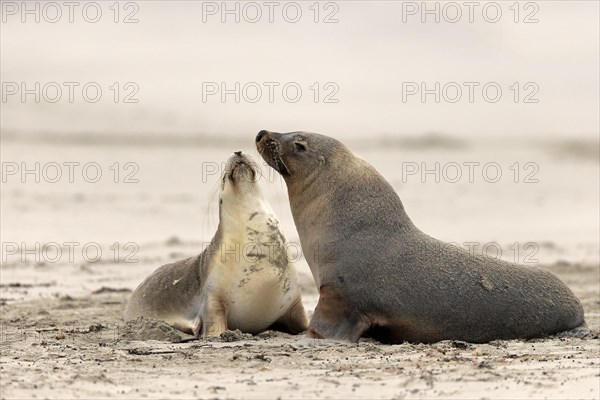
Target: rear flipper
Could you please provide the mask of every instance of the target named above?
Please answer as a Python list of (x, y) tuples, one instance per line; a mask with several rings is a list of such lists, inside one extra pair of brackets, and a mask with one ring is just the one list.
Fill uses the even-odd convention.
[(591, 332), (586, 323), (584, 322), (583, 324), (575, 328), (570, 330), (557, 333), (555, 336), (560, 338), (563, 337), (583, 339), (589, 337), (587, 336), (591, 336)]

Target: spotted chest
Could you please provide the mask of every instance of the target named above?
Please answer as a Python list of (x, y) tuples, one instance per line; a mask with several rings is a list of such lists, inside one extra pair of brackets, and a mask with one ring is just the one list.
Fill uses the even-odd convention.
[(288, 245), (276, 219), (272, 214), (254, 212), (249, 215), (243, 235), (225, 237), (222, 245), (232, 249), (235, 242), (239, 243), (240, 257), (226, 257), (216, 269), (213, 279), (218, 280), (222, 298), (227, 305), (228, 315), (228, 328), (239, 329), (246, 332), (257, 332), (266, 329), (285, 313), (299, 294), (291, 288), (298, 288), (297, 274), (289, 258)]

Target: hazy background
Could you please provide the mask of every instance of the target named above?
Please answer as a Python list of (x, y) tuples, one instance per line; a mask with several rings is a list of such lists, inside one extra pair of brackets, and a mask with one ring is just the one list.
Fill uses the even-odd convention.
[[(86, 22), (82, 16), (84, 2), (74, 10), (73, 23), (69, 23), (66, 6), (58, 23), (34, 22), (34, 15), (26, 15), (26, 23), (21, 23), (21, 5), (16, 15), (5, 14), (1, 30), (1, 77), (3, 82), (45, 83), (50, 82), (98, 82), (104, 91), (100, 102), (91, 104), (82, 100), (80, 85), (72, 104), (66, 100), (66, 91), (58, 103), (34, 102), (32, 96), (23, 104), (17, 94), (2, 102), (1, 132), (24, 134), (31, 132), (149, 134), (205, 134), (248, 138), (261, 129), (280, 131), (301, 130), (317, 131), (342, 138), (357, 137), (416, 135), (431, 132), (468, 137), (496, 136), (579, 137), (597, 138), (599, 124), (599, 3), (595, 1), (541, 1), (520, 3), (519, 23), (514, 22), (513, 2), (498, 2), (503, 14), (497, 23), (485, 22), (482, 7), (491, 2), (479, 2), (473, 13), (474, 23), (468, 22), (468, 8), (460, 1), (462, 16), (458, 23), (445, 22), (444, 17), (453, 18), (455, 11), (440, 1), (441, 21), (436, 23), (432, 14), (422, 24), (420, 15), (402, 15), (410, 2), (374, 1), (319, 2), (319, 23), (314, 23), (313, 1), (299, 1), (303, 13), (298, 23), (285, 22), (282, 9), (288, 2), (280, 2), (274, 10), (274, 23), (268, 23), (268, 8), (261, 2), (262, 19), (256, 23), (245, 22), (244, 17), (255, 18), (253, 8), (243, 13), (244, 2), (239, 2), (241, 21), (236, 24), (234, 15), (226, 15), (226, 23), (221, 23), (221, 15), (202, 14), (210, 2), (182, 1), (154, 1), (120, 2), (119, 24), (114, 22), (113, 2), (101, 2), (102, 16), (97, 24)], [(417, 95), (402, 103), (402, 82), (426, 82), (431, 89), (435, 82), (480, 82), (473, 104), (468, 101), (465, 86), (462, 99), (454, 104), (442, 101), (437, 105), (430, 94), (424, 104)], [(254, 104), (242, 100), (237, 104), (230, 94), (224, 104), (215, 95), (202, 102), (202, 82), (226, 82), (231, 89), (235, 82), (280, 82), (274, 102), (269, 104), (265, 87), (262, 100)], [(139, 88), (137, 104), (114, 103), (109, 86), (133, 81)], [(537, 103), (514, 103), (510, 87), (515, 81), (522, 86), (529, 81), (538, 84)], [(314, 102), (309, 86), (319, 81), (322, 96), (330, 91), (322, 89), (327, 81), (337, 84), (336, 103)], [(480, 89), (487, 82), (497, 82), (504, 92), (497, 104), (484, 101)], [(281, 88), (287, 82), (297, 82), (303, 91), (300, 101), (291, 104), (282, 99)], [(138, 23), (121, 22), (131, 12)], [(331, 12), (338, 23), (321, 22)], [(494, 7), (487, 9), (487, 18), (494, 18)], [(530, 14), (538, 23), (522, 22)], [(294, 8), (288, 8), (287, 17), (294, 18)], [(55, 11), (47, 9), (47, 18), (54, 18)], [(232, 10), (237, 2), (226, 2)], [(95, 17), (93, 7), (86, 14)], [(221, 2), (211, 3), (222, 9)]]
[[(115, 24), (114, 1), (96, 3), (103, 13), (97, 23), (86, 22), (85, 17), (96, 18), (90, 2), (77, 3), (71, 24), (66, 5), (58, 23), (44, 21), (56, 17), (56, 11), (38, 2), (26, 2), (31, 11), (38, 3), (40, 23), (30, 14), (22, 15), (22, 2), (2, 2), (0, 53), (3, 89), (0, 118), (3, 169), (9, 162), (21, 169), (16, 174), (3, 177), (1, 199), (1, 240), (32, 246), (36, 243), (58, 242), (137, 243), (142, 249), (154, 246), (159, 259), (148, 259), (148, 272), (173, 255), (183, 256), (200, 252), (200, 241), (210, 241), (217, 227), (217, 174), (204, 174), (206, 164), (221, 166), (234, 150), (242, 150), (258, 158), (253, 139), (261, 128), (277, 131), (309, 130), (337, 137), (378, 168), (399, 193), (412, 220), (428, 234), (455, 243), (497, 241), (502, 247), (537, 242), (539, 260), (599, 260), (599, 3), (595, 1), (543, 1), (518, 3), (519, 22), (515, 23), (514, 2), (479, 2), (469, 23), (469, 9), (463, 3), (427, 2), (428, 9), (440, 9), (440, 23), (435, 23), (435, 15), (407, 15), (423, 2), (361, 1), (276, 3), (271, 24), (267, 5), (257, 1), (263, 16), (257, 24), (244, 21), (257, 15), (246, 3), (226, 2), (228, 9), (240, 8), (240, 23), (230, 14), (221, 22), (223, 2), (170, 1), (118, 2), (118, 20)], [(78, 173), (73, 182), (38, 182), (21, 172), (34, 168), (37, 161), (41, 168), (54, 162), (98, 163), (104, 176), (99, 182), (89, 183)], [(472, 183), (465, 176), (457, 183), (420, 174), (436, 164), (498, 163), (503, 179), (491, 184), (479, 169)], [(261, 183), (290, 241), (298, 241), (283, 182), (276, 174)], [(463, 87), (463, 97), (456, 103), (413, 95), (403, 102), (403, 82), (425, 82), (428, 89), (454, 81)], [(254, 81), (263, 87), (262, 99), (254, 103), (228, 95), (223, 103), (219, 95), (202, 98), (205, 82), (226, 83), (228, 89)], [(29, 90), (53, 81), (62, 86), (62, 97), (56, 104), (31, 96), (9, 95), (6, 89), (24, 82)], [(504, 91), (499, 101), (491, 104), (482, 97), (482, 85), (492, 81)], [(84, 101), (81, 87), (92, 81), (103, 90), (98, 103)], [(283, 99), (282, 86), (294, 81), (303, 91), (296, 104)], [(160, 247), (175, 237), (189, 245), (184, 254)], [(137, 165), (136, 183), (123, 183), (126, 162)], [(523, 103), (527, 83), (536, 84), (535, 103)], [(135, 85), (137, 103), (124, 103), (128, 83)], [(458, 23), (446, 22), (456, 11), (447, 5), (459, 4), (463, 15)], [(526, 183), (527, 163), (536, 164), (535, 183)], [(403, 180), (406, 163), (421, 167), (419, 173)], [(298, 23), (286, 22), (296, 14), (289, 5), (298, 4), (303, 13)], [(478, 82), (472, 103), (463, 82)], [(264, 82), (278, 83), (271, 103)], [(63, 82), (76, 82), (72, 104)], [(491, 5), (498, 5), (502, 13), (498, 23), (486, 22), (496, 14)], [(518, 81), (521, 98), (515, 103), (511, 88)], [(335, 103), (324, 103), (324, 96), (332, 91), (336, 87)], [(112, 167), (119, 162), (120, 179), (115, 183)], [(312, 86), (317, 81), (321, 97), (315, 102)], [(121, 89), (116, 103), (113, 97), (115, 81)], [(143, 271), (128, 283), (134, 287)], [(323, 23), (327, 15), (338, 22)], [(123, 23), (127, 15), (137, 23)], [(523, 23), (527, 17), (538, 23)], [(515, 180), (515, 162), (520, 175)]]

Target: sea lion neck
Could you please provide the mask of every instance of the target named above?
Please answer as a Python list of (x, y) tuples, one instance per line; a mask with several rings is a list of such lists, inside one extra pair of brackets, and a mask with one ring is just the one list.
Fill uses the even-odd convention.
[[(396, 232), (406, 232), (417, 229), (408, 216), (399, 197), (389, 183), (367, 162), (357, 157), (352, 157), (347, 164), (338, 162), (323, 169), (317, 178), (310, 182), (295, 182), (286, 180), (291, 210), (301, 239), (309, 238), (307, 242), (309, 246), (316, 231), (333, 239), (329, 231), (346, 232), (343, 236), (355, 234), (376, 224), (388, 227)], [(330, 225), (338, 227), (333, 229)]]

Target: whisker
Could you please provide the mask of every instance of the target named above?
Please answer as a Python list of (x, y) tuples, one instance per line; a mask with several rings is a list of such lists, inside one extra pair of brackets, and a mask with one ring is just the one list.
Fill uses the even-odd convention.
[[(205, 237), (206, 238), (210, 239), (208, 235), (210, 235), (212, 226), (214, 226), (213, 213), (213, 209), (215, 202), (215, 198), (222, 188), (220, 186), (220, 180), (212, 184), (212, 188), (209, 193), (209, 200), (206, 208), (204, 214), (202, 225), (202, 231), (203, 241)], [(204, 232), (206, 228), (209, 232)]]

